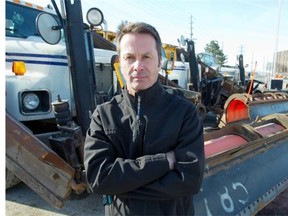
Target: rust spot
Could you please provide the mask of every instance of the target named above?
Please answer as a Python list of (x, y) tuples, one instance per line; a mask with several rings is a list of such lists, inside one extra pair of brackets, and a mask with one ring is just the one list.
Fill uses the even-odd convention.
[(52, 178), (54, 179), (52, 180), (56, 180), (60, 178), (60, 177), (56, 172), (55, 174), (53, 174)]

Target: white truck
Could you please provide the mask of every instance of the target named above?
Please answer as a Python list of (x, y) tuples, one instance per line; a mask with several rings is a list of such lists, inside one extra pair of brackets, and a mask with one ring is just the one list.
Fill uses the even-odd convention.
[[(20, 181), (15, 175), (24, 177), (25, 183), (36, 184), (33, 180), (37, 175), (41, 173), (36, 161), (26, 161), (32, 159), (34, 154), (39, 154), (40, 150), (35, 147), (35, 143), (31, 145), (31, 139), (37, 142), (42, 142), (50, 147), (49, 140), (53, 134), (59, 133), (59, 121), (64, 119), (66, 123), (71, 120), (76, 120), (76, 106), (73, 88), (72, 70), (71, 57), (66, 49), (65, 37), (59, 37), (52, 32), (48, 36), (53, 40), (60, 40), (58, 44), (52, 45), (47, 43), (44, 38), (40, 37), (39, 31), (36, 27), (36, 23), (40, 21), (39, 14), (44, 12), (52, 15), (60, 26), (61, 24), (56, 12), (51, 6), (43, 7), (22, 1), (10, 0), (6, 0), (6, 17), (5, 68), (6, 94), (6, 188), (12, 187)], [(111, 59), (116, 53), (115, 49), (104, 49), (94, 48), (92, 55), (96, 59), (87, 67), (79, 70), (83, 70), (83, 74), (88, 70), (94, 67), (94, 76), (97, 77), (91, 85), (92, 90), (96, 97), (93, 104), (89, 109), (84, 111), (87, 115), (83, 124), (87, 124), (89, 120), (89, 114), (99, 101), (105, 101), (115, 93), (117, 86), (117, 78), (111, 67)], [(15, 151), (17, 148), (22, 153), (21, 149), (25, 144), (29, 145), (30, 152), (23, 153), (23, 158), (16, 156), (20, 153)], [(54, 184), (48, 182), (47, 169), (43, 168), (42, 178), (47, 182), (45, 186)], [(69, 156), (66, 155), (66, 161), (59, 160), (62, 165), (67, 166), (66, 162), (76, 155), (70, 152)], [(71, 130), (76, 131), (79, 129), (75, 125), (68, 127), (64, 125), (64, 132)], [(86, 103), (91, 105), (87, 95), (78, 99), (78, 103), (82, 103), (81, 98)], [(71, 174), (71, 179), (69, 176), (69, 185), (76, 174), (69, 168), (67, 172)], [(77, 153), (77, 158), (75, 166), (81, 163), (81, 153)], [(92, 33), (91, 37), (86, 37), (86, 43), (89, 43), (89, 39), (94, 40), (97, 35)], [(43, 145), (41, 148), (47, 153), (57, 156)], [(52, 138), (52, 143), (56, 143), (53, 149), (57, 148), (58, 137)], [(53, 102), (63, 107), (53, 109)], [(57, 202), (51, 201), (53, 206), (62, 206)], [(45, 152), (40, 156), (41, 160), (50, 160), (44, 158)], [(49, 23), (42, 23), (39, 27), (49, 25)], [(49, 163), (56, 163), (57, 159), (53, 160)], [(18, 164), (29, 164), (29, 167), (24, 165), (22, 166)], [(67, 192), (63, 192), (63, 196), (67, 196)], [(63, 156), (67, 153), (62, 149)], [(86, 84), (81, 86), (90, 86), (88, 82)], [(82, 174), (80, 169), (78, 175)], [(59, 117), (58, 121), (54, 116)], [(48, 190), (53, 191), (53, 187)]]
[[(67, 53), (64, 38), (61, 39), (60, 43), (53, 45), (48, 44), (40, 37), (35, 25), (35, 21), (38, 14), (43, 11), (56, 15), (55, 11), (50, 7), (43, 8), (21, 1), (6, 0), (6, 37), (5, 48), (6, 59), (5, 64), (6, 86), (6, 109), (13, 117), (27, 125), (38, 125), (35, 129), (40, 130), (40, 125), (45, 121), (50, 121), (54, 119), (51, 103), (56, 100), (59, 94), (62, 98), (74, 102), (71, 82), (71, 76), (68, 64)], [(100, 80), (97, 84), (97, 90), (103, 94), (107, 94), (112, 85), (110, 77), (107, 77), (107, 73), (111, 73), (111, 65), (110, 67), (111, 57), (117, 53), (114, 51), (99, 49), (95, 49), (95, 63), (99, 73), (106, 73), (106, 79), (110, 82), (105, 84), (105, 80)], [(71, 103), (71, 112), (75, 114), (75, 105)], [(22, 73), (16, 70), (22, 70)]]

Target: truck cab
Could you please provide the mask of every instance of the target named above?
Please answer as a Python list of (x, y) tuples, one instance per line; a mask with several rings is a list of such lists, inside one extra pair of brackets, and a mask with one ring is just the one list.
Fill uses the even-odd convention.
[[(6, 110), (10, 115), (30, 128), (33, 132), (38, 133), (48, 132), (48, 125), (55, 125), (54, 115), (51, 104), (52, 102), (57, 100), (58, 96), (70, 102), (70, 111), (74, 117), (76, 114), (69, 65), (64, 37), (59, 38), (60, 42), (54, 45), (50, 45), (41, 38), (35, 24), (38, 15), (42, 12), (50, 13), (57, 20), (56, 13), (52, 6), (42, 7), (22, 1), (6, 0), (6, 17), (5, 66), (6, 90)], [(112, 72), (110, 64), (112, 56), (116, 54), (117, 51), (100, 49), (94, 48), (95, 58), (95, 66), (98, 72), (97, 86), (97, 90), (102, 98), (107, 98), (109, 94), (113, 94), (116, 78)]]

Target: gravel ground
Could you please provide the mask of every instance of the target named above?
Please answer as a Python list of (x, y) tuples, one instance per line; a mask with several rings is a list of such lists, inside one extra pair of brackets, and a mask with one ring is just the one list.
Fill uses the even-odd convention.
[[(38, 215), (45, 216), (77, 216), (81, 215), (90, 216), (104, 216), (104, 208), (102, 204), (102, 197), (95, 194), (92, 194), (83, 198), (71, 199), (65, 202), (65, 206), (60, 209), (56, 209), (52, 207), (27, 186), (23, 183), (20, 184), (6, 191), (6, 200), (5, 204), (6, 216), (34, 216)], [(287, 189), (279, 195), (276, 199), (258, 213), (256, 216), (288, 216), (288, 189)]]
[(40, 197), (24, 183), (20, 183), (20, 184), (11, 188), (6, 191), (6, 201), (5, 206), (6, 212), (5, 216), (81, 216), (79, 215), (88, 216), (104, 216), (104, 208), (102, 204), (102, 198), (98, 195), (94, 194), (90, 194), (89, 196), (67, 200), (64, 205), (61, 209), (56, 209), (52, 207), (44, 200)]

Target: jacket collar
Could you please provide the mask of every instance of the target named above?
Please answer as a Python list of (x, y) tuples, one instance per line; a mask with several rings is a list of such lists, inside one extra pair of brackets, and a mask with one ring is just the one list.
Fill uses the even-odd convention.
[(158, 99), (164, 90), (160, 81), (159, 79), (154, 85), (147, 89), (143, 90), (140, 91), (135, 94), (135, 97), (129, 94), (125, 85), (123, 92), (125, 98), (130, 100), (132, 104), (135, 104), (136, 102), (135, 98), (136, 99), (139, 95), (141, 98), (142, 105), (144, 102), (144, 104), (151, 103), (156, 100), (160, 100)]

